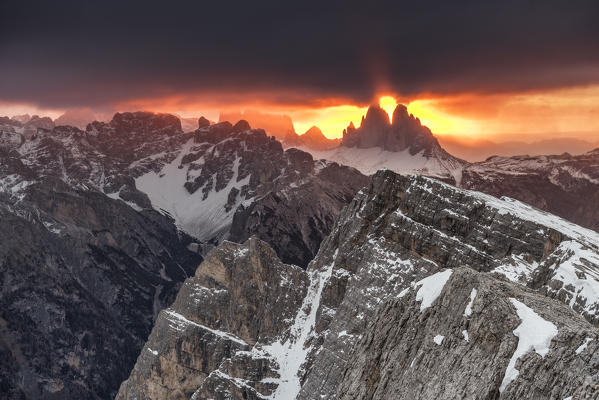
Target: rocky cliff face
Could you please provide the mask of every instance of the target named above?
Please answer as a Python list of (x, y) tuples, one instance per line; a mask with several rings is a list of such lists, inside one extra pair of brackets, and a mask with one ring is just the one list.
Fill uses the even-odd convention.
[[(451, 273), (433, 304), (423, 309), (425, 300), (419, 301), (418, 294), (426, 288), (427, 283), (401, 298), (390, 300), (380, 307), (373, 325), (359, 341), (346, 367), (337, 390), (336, 398), (343, 399), (455, 399), (464, 398), (487, 399), (542, 399), (585, 398), (582, 394), (585, 381), (592, 381), (597, 385), (597, 375), (592, 365), (597, 362), (599, 354), (596, 343), (597, 330), (563, 306), (516, 285), (510, 284), (491, 275), (476, 272), (467, 268), (458, 268)], [(598, 395), (595, 388), (587, 394)]]
[(124, 370), (133, 363), (150, 331), (158, 311), (171, 303), (184, 279), (192, 274), (202, 258), (187, 248), (193, 240), (177, 230), (170, 219), (154, 211), (137, 212), (122, 202), (111, 199), (102, 193), (69, 186), (60, 180), (42, 179), (36, 182), (24, 181), (0, 195), (0, 354), (0, 391), (10, 398), (46, 399), (111, 398), (127, 374)]
[[(187, 280), (172, 306), (161, 312), (154, 329), (128, 381), (123, 383), (117, 399), (156, 398), (182, 399), (211, 397), (211, 393), (232, 391), (241, 399), (244, 392), (250, 392), (250, 399), (258, 393), (271, 394), (275, 386), (276, 368), (266, 352), (262, 355), (256, 351), (258, 342), (272, 342), (280, 332), (291, 327), (299, 305), (306, 294), (308, 281), (305, 271), (298, 267), (281, 263), (268, 245), (257, 239), (251, 239), (242, 245), (226, 242), (213, 251), (197, 270), (195, 276)], [(237, 387), (236, 381), (253, 383)]]
[[(595, 233), (513, 200), (502, 200), (483, 194), (466, 191), (423, 177), (406, 177), (382, 170), (373, 176), (370, 186), (359, 192), (342, 214), (306, 272), (297, 271), (297, 281), (289, 286), (289, 271), (258, 289), (262, 295), (270, 292), (273, 285), (286, 288), (291, 301), (283, 302), (276, 296), (257, 296), (267, 301), (261, 306), (284, 321), (277, 326), (264, 324), (264, 336), (245, 335), (246, 315), (224, 325), (219, 318), (205, 318), (201, 310), (213, 308), (215, 286), (210, 280), (216, 265), (240, 252), (241, 269), (255, 271), (255, 261), (247, 260), (248, 241), (240, 251), (226, 247), (213, 251), (219, 261), (200, 267), (191, 284), (203, 280), (196, 292), (212, 294), (200, 298), (182, 290), (172, 308), (162, 314), (163, 321), (181, 321), (155, 325), (147, 350), (143, 351), (129, 380), (121, 387), (119, 398), (160, 398), (144, 389), (150, 387), (175, 387), (179, 381), (191, 382), (182, 396), (192, 394), (192, 399), (234, 399), (413, 398), (565, 398), (569, 396), (596, 393), (599, 377), (595, 370), (599, 294), (599, 236)], [(188, 360), (210, 359), (199, 368), (187, 365)], [(209, 350), (210, 346), (226, 346), (227, 352)], [(205, 342), (208, 332), (219, 337)], [(277, 259), (262, 260), (279, 266)]]
[(488, 193), (495, 196), (509, 196), (572, 221), (582, 226), (599, 231), (599, 210), (596, 206), (599, 202), (599, 149), (581, 155), (573, 156), (566, 154), (551, 156), (536, 156), (492, 157), (483, 162), (471, 164), (463, 170), (459, 186)]

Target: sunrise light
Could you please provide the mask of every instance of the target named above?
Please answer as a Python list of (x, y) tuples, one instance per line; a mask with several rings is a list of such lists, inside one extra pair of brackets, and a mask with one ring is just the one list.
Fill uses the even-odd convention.
[(433, 133), (437, 135), (451, 134), (478, 133), (479, 129), (478, 125), (475, 120), (462, 118), (448, 114), (435, 107), (434, 101), (430, 100), (417, 100), (410, 102), (407, 106), (409, 112), (421, 120), (422, 124), (430, 128)]
[(398, 104), (395, 98), (391, 96), (381, 96), (379, 99), (379, 105), (382, 109), (386, 111), (389, 116), (390, 121), (392, 122), (392, 119), (393, 113)]

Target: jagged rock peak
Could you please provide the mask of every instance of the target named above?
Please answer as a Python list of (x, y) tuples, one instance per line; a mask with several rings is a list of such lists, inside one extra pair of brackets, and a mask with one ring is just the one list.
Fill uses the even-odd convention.
[(383, 129), (387, 128), (390, 124), (389, 117), (386, 111), (377, 105), (371, 105), (368, 109), (365, 117), (363, 117), (360, 128), (365, 129)]
[(198, 128), (202, 128), (210, 126), (210, 121), (203, 116), (201, 116), (198, 120)]
[(320, 128), (316, 126), (311, 126), (303, 135), (305, 138), (310, 137), (316, 139), (327, 139), (322, 132)]
[(175, 116), (170, 114), (139, 111), (137, 112), (132, 112), (116, 113), (108, 124), (118, 132), (137, 133), (164, 133), (170, 135), (182, 132), (181, 121)]
[(428, 156), (442, 152), (445, 159), (447, 154), (442, 150), (438, 142), (429, 129), (421, 124), (419, 119), (408, 113), (406, 105), (399, 104), (394, 111), (392, 123), (389, 119), (388, 115), (379, 105), (371, 105), (361, 123), (360, 127), (356, 129), (351, 124), (344, 132), (342, 145), (349, 147), (367, 148), (378, 147), (388, 151), (398, 152), (408, 149), (411, 155), (421, 152)]
[(251, 127), (247, 120), (241, 119), (233, 126), (233, 132), (242, 132), (251, 130)]

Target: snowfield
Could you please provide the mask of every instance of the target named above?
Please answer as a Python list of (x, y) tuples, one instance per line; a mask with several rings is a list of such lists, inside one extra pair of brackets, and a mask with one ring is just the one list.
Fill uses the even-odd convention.
[(456, 160), (448, 159), (443, 159), (437, 156), (427, 157), (422, 152), (412, 155), (408, 149), (398, 152), (386, 151), (379, 147), (363, 148), (340, 146), (330, 150), (315, 150), (305, 147), (299, 147), (299, 149), (312, 154), (315, 159), (325, 159), (356, 168), (365, 175), (371, 175), (381, 169), (388, 169), (403, 174), (421, 174), (443, 178), (451, 176), (455, 178), (458, 182), (461, 175), (461, 170), (464, 165)]

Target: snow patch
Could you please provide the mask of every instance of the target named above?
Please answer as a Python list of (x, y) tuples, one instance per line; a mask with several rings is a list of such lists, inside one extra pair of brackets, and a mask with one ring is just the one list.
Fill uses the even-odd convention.
[(463, 330), (462, 333), (463, 336), (465, 341), (469, 342), (469, 335), (467, 330)]
[(436, 335), (433, 339), (433, 340), (437, 345), (441, 345), (445, 337), (446, 336), (440, 335)]
[[(278, 366), (279, 378), (267, 380), (272, 383), (278, 383), (276, 391), (272, 394), (271, 399), (290, 399), (295, 398), (301, 389), (301, 385), (299, 373), (313, 347), (308, 344), (313, 335), (317, 312), (319, 308), (322, 294), (324, 287), (332, 275), (334, 261), (323, 271), (310, 271), (310, 286), (295, 319), (294, 324), (291, 328), (289, 338), (284, 342), (278, 341), (262, 347), (262, 351), (275, 361)], [(263, 379), (263, 383), (268, 382)], [(337, 252), (334, 256), (336, 259)]]
[(566, 241), (561, 243), (555, 251), (556, 253), (561, 252), (565, 255), (558, 261), (552, 279), (557, 280), (562, 282), (561, 288), (557, 290), (547, 287), (551, 291), (565, 291), (571, 296), (568, 303), (571, 308), (580, 307), (582, 311), (590, 315), (596, 315), (599, 310), (599, 254), (596, 252), (576, 241)]
[(182, 315), (172, 310), (165, 310), (165, 314), (167, 314), (167, 319), (171, 324), (168, 325), (173, 329), (179, 331), (183, 331), (189, 325), (197, 327), (210, 332), (215, 335), (219, 336), (245, 346), (249, 346), (246, 342), (239, 338), (227, 332), (222, 331), (213, 329), (204, 325), (197, 323), (188, 319)]
[(522, 283), (527, 282), (529, 278), (538, 266), (538, 262), (534, 261), (530, 262), (525, 261), (524, 257), (512, 254), (509, 258), (506, 258), (503, 264), (495, 268), (492, 272), (496, 272), (502, 274), (511, 281), (517, 283)]
[(474, 288), (473, 288), (470, 295), (470, 300), (466, 307), (463, 315), (465, 316), (463, 317), (470, 317), (472, 313), (472, 309), (473, 303), (477, 294), (477, 290)]
[[(165, 165), (159, 173), (151, 172), (136, 178), (136, 187), (147, 194), (154, 208), (158, 210), (162, 209), (172, 216), (179, 227), (196, 238), (207, 240), (223, 232), (230, 226), (235, 211), (240, 202), (240, 198), (228, 212), (225, 208), (230, 190), (234, 188), (240, 189), (249, 183), (250, 175), (237, 182), (240, 157), (236, 158), (232, 166), (233, 175), (226, 187), (218, 191), (213, 188), (208, 193), (208, 197), (204, 199), (204, 187), (198, 188), (195, 192), (190, 194), (184, 186), (188, 179), (188, 166), (181, 164), (183, 157), (191, 151), (193, 146), (193, 139), (190, 139), (182, 148), (178, 156), (170, 163)], [(206, 184), (213, 184), (211, 180)]]
[(510, 383), (517, 378), (519, 372), (515, 367), (516, 360), (531, 350), (544, 357), (549, 351), (551, 340), (558, 334), (558, 330), (555, 325), (539, 316), (536, 312), (516, 299), (511, 298), (510, 301), (516, 309), (517, 314), (521, 321), (521, 323), (513, 332), (518, 339), (518, 344), (516, 349), (509, 362), (502, 382), (499, 391), (503, 392)]
[(593, 339), (594, 338), (587, 337), (581, 346), (578, 347), (575, 351), (576, 354), (580, 354), (581, 353), (586, 349), (588, 345)]
[(421, 280), (416, 282), (415, 286), (420, 286), (420, 287), (416, 295), (416, 301), (421, 301), (420, 309), (421, 313), (425, 309), (431, 306), (434, 301), (438, 298), (452, 273), (452, 269), (446, 269), (446, 270), (436, 273)]

